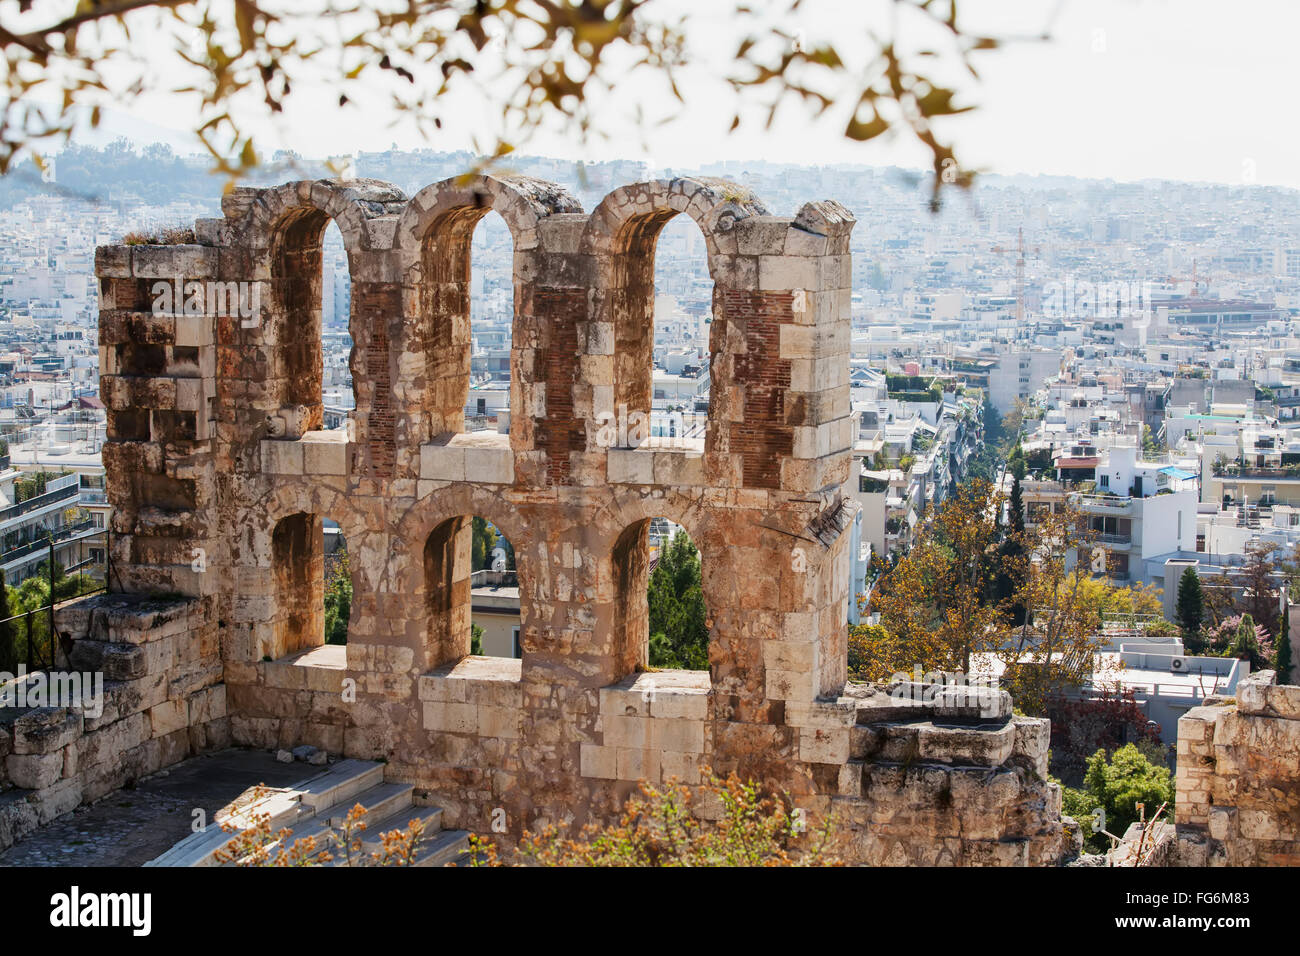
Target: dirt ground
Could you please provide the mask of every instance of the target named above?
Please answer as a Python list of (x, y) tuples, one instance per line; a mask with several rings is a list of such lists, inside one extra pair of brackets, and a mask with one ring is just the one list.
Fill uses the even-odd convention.
[(202, 808), (210, 825), (217, 811), (236, 799), (246, 789), (260, 783), (275, 787), (289, 786), (314, 776), (326, 769), (299, 762), (279, 764), (270, 752), (230, 749), (189, 759), (140, 781), (133, 789), (122, 789), (34, 831), (0, 855), (0, 866), (68, 866), (135, 867), (150, 861), (190, 834), (195, 808)]

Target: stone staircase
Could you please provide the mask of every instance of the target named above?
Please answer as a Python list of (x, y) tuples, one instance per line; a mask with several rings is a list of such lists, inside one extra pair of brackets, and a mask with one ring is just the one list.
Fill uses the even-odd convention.
[[(365, 830), (360, 832), (363, 859), (381, 847), (381, 833), (405, 829), (414, 818), (425, 823), (425, 832), (417, 852), (416, 866), (441, 866), (457, 860), (468, 847), (468, 831), (442, 829), (443, 810), (438, 807), (416, 807), (413, 801), (413, 785), (384, 781), (384, 764), (346, 758), (319, 774), (289, 788), (272, 788), (258, 799), (238, 799), (231, 810), (207, 828), (184, 839), (145, 866), (216, 866), (215, 853), (234, 837), (219, 826), (224, 821), (243, 829), (264, 813), (270, 816), (272, 833), (286, 827), (293, 831), (289, 841), (310, 836), (320, 838), (341, 826), (349, 811), (358, 804), (365, 808)], [(343, 865), (338, 858), (330, 865)]]

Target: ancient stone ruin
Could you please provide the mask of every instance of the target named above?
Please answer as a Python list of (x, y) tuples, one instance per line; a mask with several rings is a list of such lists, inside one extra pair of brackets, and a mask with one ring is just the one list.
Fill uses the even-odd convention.
[[(855, 430), (849, 400), (851, 214), (836, 202), (809, 202), (793, 218), (772, 216), (748, 189), (708, 178), (653, 181), (616, 189), (589, 214), (558, 185), (483, 176), (439, 182), (409, 198), (383, 182), (318, 182), (234, 191), (223, 199), (224, 218), (195, 223), (196, 245), (100, 248), (102, 394), (109, 413), (104, 459), (114, 511), (111, 592), (65, 608), (59, 617), (69, 663), (108, 674), (110, 707), (95, 720), (69, 710), (12, 733), (11, 783), (56, 797), (37, 816), (59, 812), (196, 751), (235, 744), (271, 748), (302, 744), (387, 763), (387, 778), (416, 784), (420, 799), (446, 807), (447, 824), (485, 833), (501, 808), (511, 836), (546, 822), (611, 821), (638, 779), (696, 782), (705, 766), (782, 787), (813, 814), (835, 811), (859, 863), (1049, 864), (1068, 853), (1056, 788), (1046, 782), (1047, 721), (1015, 717), (1003, 691), (928, 695), (845, 686), (851, 500), (842, 495)], [(661, 227), (683, 213), (702, 230), (714, 285), (709, 426), (704, 441), (640, 444), (609, 437), (608, 421), (651, 408), (654, 247)], [(509, 434), (464, 431), (470, 367), (469, 250), (474, 224), (494, 209), (513, 233), (515, 288)], [(708, 672), (647, 670), (648, 523), (657, 515), (683, 526), (700, 549), (711, 628)], [(497, 525), (515, 546), (521, 606), (521, 660), (470, 656), (470, 516)], [(320, 327), (321, 239), (331, 219), (340, 228), (350, 261), (355, 412), (346, 429), (322, 430)], [(348, 544), (354, 593), (347, 646), (322, 645), (322, 518), (338, 522)], [(166, 284), (181, 292), (168, 311), (154, 308)]]

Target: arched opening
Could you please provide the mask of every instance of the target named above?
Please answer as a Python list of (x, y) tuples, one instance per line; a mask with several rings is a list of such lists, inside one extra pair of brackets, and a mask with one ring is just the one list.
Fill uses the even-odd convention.
[(351, 365), (353, 343), (350, 326), (351, 298), (351, 280), (348, 260), (341, 233), (336, 224), (330, 220), (322, 236), (321, 329), (323, 428), (331, 429), (344, 427), (356, 404)]
[(497, 526), (482, 516), (468, 515), (445, 520), (428, 535), (423, 557), (430, 658), (438, 664), (453, 662), (471, 654), (490, 657), (522, 658), (520, 594), (513, 546)]
[(684, 529), (665, 517), (651, 517), (627, 527), (615, 545), (613, 560), (616, 580), (615, 645), (619, 669), (623, 674), (648, 668), (703, 671), (708, 669), (709, 618), (703, 592), (703, 568), (701, 554)]
[(331, 220), (327, 213), (314, 208), (300, 207), (288, 211), (271, 240), (271, 280), (273, 307), (267, 314), (271, 328), (266, 331), (277, 345), (273, 374), (277, 382), (282, 412), (287, 414), (290, 438), (323, 426), (322, 383), (324, 376), (322, 333), (323, 236)]
[(337, 523), (313, 514), (299, 512), (279, 520), (272, 533), (272, 572), (274, 607), (270, 648), (264, 651), (265, 656), (275, 659), (324, 644), (345, 644), (351, 612), (352, 590), (347, 544)]
[[(513, 239), (504, 221), (485, 204), (453, 207), (435, 218), (425, 233), (421, 247), (420, 280), (417, 284), (417, 313), (410, 325), (413, 347), (423, 358), (418, 430), (425, 440), (444, 441), (467, 430), (508, 431), (510, 400), (514, 311), (513, 280)], [(482, 230), (475, 229), (486, 216), (491, 220)]]
[(472, 348), (469, 385), (465, 409), (465, 431), (508, 433), (510, 421), (514, 306), (513, 264), (514, 244), (510, 230), (499, 214), (489, 213), (480, 220), (473, 232), (470, 253), (470, 327)]
[(651, 420), (647, 437), (650, 444), (703, 449), (710, 392), (710, 334), (713, 317), (714, 284), (710, 275), (704, 238), (695, 222), (686, 215), (677, 215), (664, 225), (656, 241), (655, 254), (652, 367), (651, 372)]

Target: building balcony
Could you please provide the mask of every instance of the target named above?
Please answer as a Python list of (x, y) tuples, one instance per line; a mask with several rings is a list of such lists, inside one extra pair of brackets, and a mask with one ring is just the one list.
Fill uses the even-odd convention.
[(78, 498), (80, 494), (80, 475), (74, 473), (49, 482), (44, 493), (19, 503), (0, 509), (0, 525), (18, 518), (69, 500)]
[(1111, 514), (1120, 513), (1128, 513), (1132, 511), (1134, 499), (1127, 497), (1079, 494), (1076, 499), (1080, 507), (1086, 512), (1098, 512)]

